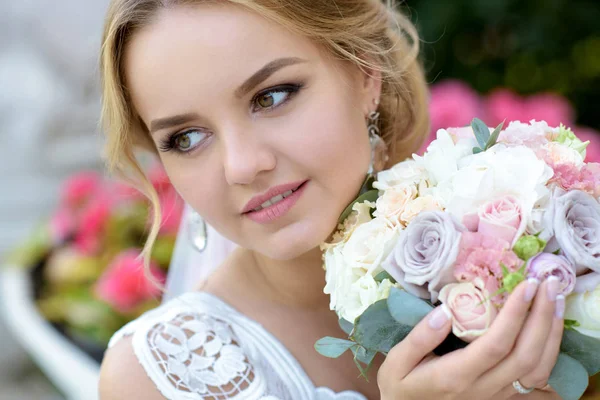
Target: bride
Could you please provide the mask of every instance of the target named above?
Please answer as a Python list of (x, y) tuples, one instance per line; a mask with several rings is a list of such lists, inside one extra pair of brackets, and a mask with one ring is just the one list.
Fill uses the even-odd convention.
[(427, 88), (418, 59), (418, 37), (409, 20), (378, 0), (113, 0), (108, 11), (101, 56), (103, 83), (103, 120), (107, 133), (108, 167), (127, 175), (153, 199), (155, 222), (145, 249), (148, 255), (160, 220), (157, 197), (133, 154), (137, 147), (156, 153), (181, 197), (218, 232), (238, 246), (217, 270), (191, 291), (175, 297), (122, 328), (111, 341), (101, 368), (100, 399), (139, 399), (358, 400), (369, 399), (505, 399), (515, 397), (547, 399), (559, 398), (546, 384), (558, 353), (563, 320), (555, 315), (555, 303), (546, 294), (556, 290), (552, 282), (526, 282), (517, 288), (488, 334), (464, 349), (438, 358), (430, 354), (452, 329), (446, 309), (439, 306), (384, 358), (377, 359), (367, 381), (359, 376), (350, 354), (332, 360), (319, 355), (312, 346), (323, 336), (344, 337), (335, 313), (330, 311), (319, 246), (331, 233), (341, 212), (356, 196), (367, 173), (401, 161), (418, 148), (428, 131)]

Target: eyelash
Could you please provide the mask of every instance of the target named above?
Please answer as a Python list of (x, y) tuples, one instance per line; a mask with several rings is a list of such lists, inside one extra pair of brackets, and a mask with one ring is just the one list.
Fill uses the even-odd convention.
[[(297, 83), (295, 84), (285, 84), (276, 86), (262, 91), (258, 93), (252, 98), (251, 103), (253, 105), (252, 112), (270, 111), (282, 106), (291, 100), (305, 85), (301, 83)], [(195, 132), (201, 132), (207, 134), (199, 129), (190, 129), (170, 135), (160, 142), (158, 149), (163, 152), (173, 151), (177, 153), (184, 154), (188, 153), (194, 150), (194, 148), (184, 151), (177, 148), (176, 142), (178, 138), (187, 134)], [(270, 94), (275, 94), (277, 93), (286, 93), (287, 97), (278, 104), (270, 107), (266, 107), (259, 110), (256, 109), (256, 103), (260, 97)]]

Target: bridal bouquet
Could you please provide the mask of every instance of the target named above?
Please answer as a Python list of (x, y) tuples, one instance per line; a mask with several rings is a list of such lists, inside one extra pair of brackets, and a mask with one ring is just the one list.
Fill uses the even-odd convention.
[(378, 351), (387, 355), (436, 304), (444, 303), (452, 313), (453, 335), (436, 351), (441, 354), (461, 347), (485, 334), (512, 290), (522, 281), (531, 278), (560, 280), (560, 292), (566, 299), (565, 327), (560, 356), (549, 383), (564, 399), (578, 399), (588, 386), (588, 377), (600, 372), (600, 163), (585, 163), (585, 149), (589, 142), (583, 142), (569, 129), (563, 126), (552, 128), (546, 122), (512, 123), (503, 131), (503, 123), (495, 129), (488, 128), (481, 120), (474, 119), (470, 127), (441, 129), (423, 156), (416, 155), (366, 181), (359, 196), (341, 215), (338, 228), (330, 240), (322, 245), (326, 278), (325, 292), (331, 296), (330, 307), (340, 316), (340, 323), (349, 339), (323, 338), (314, 347), (327, 357), (338, 357), (349, 349), (354, 353), (356, 363), (363, 375)]

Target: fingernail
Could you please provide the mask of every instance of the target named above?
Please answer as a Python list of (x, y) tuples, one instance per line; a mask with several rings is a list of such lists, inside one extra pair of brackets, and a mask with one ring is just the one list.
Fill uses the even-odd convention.
[(548, 297), (549, 301), (555, 301), (557, 297), (559, 290), (559, 283), (560, 285), (559, 279), (555, 276), (550, 276), (547, 280), (547, 285), (546, 290)]
[(534, 278), (529, 278), (525, 292), (524, 297), (525, 302), (531, 302), (532, 300), (535, 296), (537, 292), (540, 282), (538, 279)]
[(555, 316), (558, 318), (563, 319), (565, 310), (565, 296), (563, 295), (559, 295), (556, 297), (555, 312)]
[(446, 305), (442, 304), (441, 306), (437, 307), (431, 315), (429, 319), (429, 323), (430, 327), (436, 330), (440, 329), (445, 325), (447, 321), (451, 319), (452, 315), (450, 311)]

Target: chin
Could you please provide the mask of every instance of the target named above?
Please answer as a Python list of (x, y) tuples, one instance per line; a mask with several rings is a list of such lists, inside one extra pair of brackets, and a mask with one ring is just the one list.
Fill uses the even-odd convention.
[(257, 246), (253, 246), (253, 250), (275, 260), (284, 261), (295, 259), (311, 251), (318, 250), (320, 245), (328, 238), (332, 230), (322, 224), (315, 224), (315, 221), (306, 221), (303, 223), (296, 223), (268, 236), (263, 238)]

